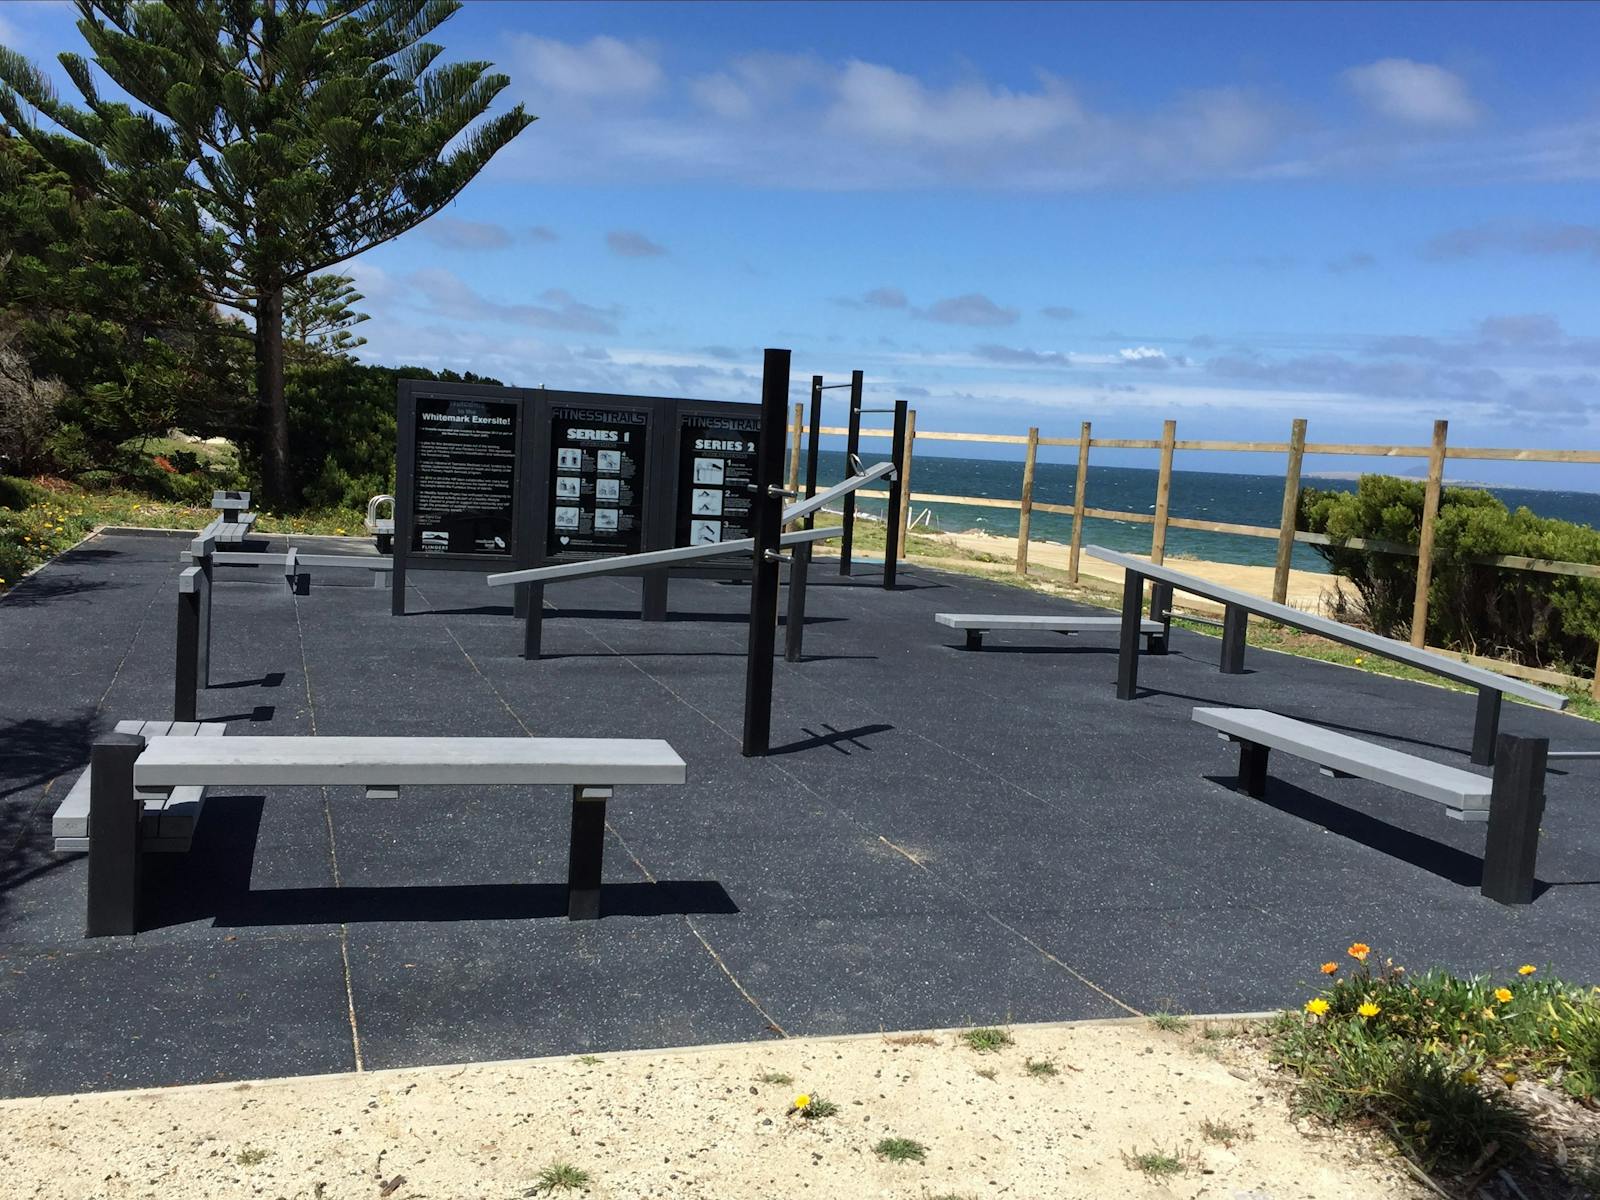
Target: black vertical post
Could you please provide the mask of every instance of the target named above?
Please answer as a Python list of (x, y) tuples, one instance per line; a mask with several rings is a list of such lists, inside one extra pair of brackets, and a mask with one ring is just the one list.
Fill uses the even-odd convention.
[(1136, 697), (1137, 687), (1140, 629), (1142, 616), (1144, 577), (1131, 571), (1125, 571), (1124, 592), (1121, 619), (1118, 666), (1118, 699), (1130, 700)]
[(1240, 753), (1238, 779), (1239, 787), (1249, 796), (1260, 799), (1265, 796), (1268, 763), (1270, 748), (1265, 745), (1240, 739), (1238, 743)]
[[(852, 470), (851, 465), (859, 457), (862, 396), (864, 372), (857, 370), (852, 372), (850, 388), (845, 476), (849, 476)], [(853, 525), (856, 507), (855, 492), (850, 492), (843, 500), (843, 531), (840, 548), (840, 575), (849, 576), (852, 572)]]
[(205, 587), (204, 577), (199, 567), (188, 567), (180, 575), (178, 596), (174, 680), (173, 719), (177, 721), (196, 721), (200, 643), (201, 593)]
[(1502, 692), (1496, 689), (1480, 687), (1478, 691), (1471, 760), (1474, 764), (1488, 766), (1494, 763), (1502, 701)]
[(893, 589), (895, 585), (903, 511), (906, 501), (903, 474), (907, 428), (908, 401), (900, 400), (895, 402), (891, 461), (895, 468), (891, 478), (886, 516), (886, 543), (883, 580), (884, 590)]
[(522, 658), (530, 660), (539, 660), (542, 654), (542, 630), (544, 603), (544, 583), (529, 583), (515, 585), (515, 590), (520, 593), (524, 609), (524, 636)]
[(599, 917), (607, 802), (613, 791), (609, 787), (578, 785), (573, 788), (568, 887), (569, 920), (593, 920)]
[(133, 766), (146, 745), (142, 735), (113, 733), (99, 737), (91, 749), (89, 836), (86, 936), (131, 935), (137, 931), (142, 866), (143, 802), (135, 795)]
[(667, 619), (668, 611), (669, 583), (668, 570), (662, 569), (644, 572), (642, 582), (641, 619), (645, 621), (662, 622)]
[(753, 541), (751, 603), (748, 633), (744, 723), (742, 754), (747, 757), (767, 755), (770, 743), (771, 711), (779, 580), (779, 552), (781, 543), (784, 434), (788, 403), (790, 356), (789, 350), (768, 348), (764, 354), (762, 397), (762, 422), (759, 434), (752, 509)]
[(1481, 889), (1483, 896), (1503, 904), (1526, 904), (1532, 902), (1538, 849), (1539, 829), (1545, 802), (1544, 784), (1549, 739), (1499, 735), (1497, 742)]
[[(807, 543), (794, 547), (790, 568), (788, 602), (785, 624), (785, 660), (792, 663), (802, 661), (807, 587), (812, 550), (811, 544)], [(806, 476), (803, 495), (808, 499), (815, 495), (818, 466), (819, 436), (823, 383), (823, 376), (813, 375), (811, 386), (810, 423), (806, 465)], [(814, 529), (815, 514), (803, 518), (801, 528)]]
[(1151, 585), (1150, 619), (1161, 624), (1162, 632), (1148, 645), (1151, 652), (1165, 656), (1169, 651), (1173, 596), (1174, 589), (1171, 584), (1158, 582)]
[(199, 611), (200, 617), (198, 640), (197, 680), (199, 688), (209, 688), (209, 662), (211, 639), (215, 542), (209, 538), (196, 539), (192, 547), (200, 552), (193, 555), (194, 561), (201, 569), (203, 584), (200, 591)]
[(1219, 672), (1225, 674), (1242, 674), (1244, 670), (1244, 659), (1249, 616), (1248, 610), (1236, 605), (1225, 605)]

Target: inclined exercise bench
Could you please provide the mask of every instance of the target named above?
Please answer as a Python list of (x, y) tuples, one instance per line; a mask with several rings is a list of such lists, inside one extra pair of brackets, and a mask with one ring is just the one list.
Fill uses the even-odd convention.
[[(178, 787), (135, 787), (135, 791), (143, 806), (141, 849), (145, 852), (187, 853), (204, 801), (204, 786), (186, 785)], [(91, 769), (83, 771), (52, 817), (52, 833), (56, 853), (82, 853), (90, 850), (90, 799), (93, 773)], [(140, 735), (146, 739), (191, 737), (212, 738), (224, 736), (227, 725), (217, 722), (210, 723), (125, 720), (115, 726), (116, 733)]]
[(1336, 778), (1363, 778), (1443, 805), (1449, 818), (1487, 824), (1481, 894), (1505, 904), (1526, 904), (1532, 901), (1540, 822), (1543, 812), (1547, 740), (1500, 735), (1493, 778), (1399, 751), (1265, 710), (1195, 707), (1191, 719), (1239, 745), (1239, 789), (1258, 800), (1265, 795), (1269, 752), (1275, 749), (1317, 764), (1323, 774)]
[[(1122, 625), (1121, 617), (1104, 617), (1061, 615), (1017, 615), (937, 613), (934, 620), (940, 625), (965, 632), (965, 650), (981, 650), (984, 633), (997, 630), (1013, 630), (1054, 632), (1068, 635), (1087, 632), (1117, 632)], [(1170, 628), (1166, 621), (1145, 620), (1140, 622), (1140, 633), (1146, 638), (1146, 653), (1166, 654)]]
[(425, 737), (146, 737), (133, 733), (113, 733), (95, 742), (91, 762), (87, 937), (135, 933), (138, 929), (142, 853), (145, 833), (141, 792), (154, 787), (364, 785), (369, 799), (395, 799), (399, 786), (464, 785), (572, 786), (572, 813), (568, 883), (568, 917), (573, 920), (598, 918), (606, 804), (617, 784), (683, 784), (686, 764), (665, 741), (645, 739)]
[(211, 506), (219, 515), (207, 528), (205, 533), (213, 534), (218, 544), (242, 544), (251, 531), (258, 515), (249, 511), (251, 496), (250, 491), (215, 491)]

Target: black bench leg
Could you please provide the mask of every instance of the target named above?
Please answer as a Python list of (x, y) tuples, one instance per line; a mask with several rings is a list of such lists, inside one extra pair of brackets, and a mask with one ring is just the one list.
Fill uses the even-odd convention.
[(1124, 594), (1121, 615), (1117, 695), (1120, 700), (1130, 700), (1136, 697), (1137, 689), (1140, 627), (1142, 615), (1144, 576), (1125, 570)]
[(967, 650), (980, 650), (982, 646), (983, 631), (976, 629), (969, 629), (965, 631), (965, 644), (964, 648)]
[(1147, 638), (1147, 654), (1166, 655), (1169, 649), (1173, 590), (1172, 585), (1164, 583), (1153, 583), (1151, 588), (1150, 619), (1162, 624), (1161, 634), (1151, 635)]
[[(195, 721), (197, 717), (197, 694), (199, 685), (202, 596), (200, 590), (190, 592), (178, 592), (178, 599), (174, 677), (173, 720), (178, 721)], [(196, 582), (197, 589), (204, 589), (204, 580), (202, 576)]]
[(1233, 605), (1225, 606), (1219, 673), (1242, 675), (1249, 615), (1246, 609)]
[(1539, 831), (1545, 802), (1544, 783), (1549, 739), (1500, 735), (1498, 742), (1485, 847), (1481, 893), (1488, 898), (1510, 906), (1530, 903), (1533, 898)]
[(134, 785), (134, 764), (146, 745), (141, 735), (113, 733), (100, 737), (91, 748), (91, 765), (86, 937), (134, 934), (137, 930), (142, 866), (143, 801), (136, 796)]
[(569, 920), (593, 920), (600, 916), (600, 895), (606, 816), (606, 803), (613, 793), (610, 787), (574, 786), (568, 885)]
[(1474, 764), (1487, 766), (1494, 764), (1496, 743), (1503, 694), (1497, 690), (1480, 688), (1478, 694), (1471, 760)]
[(1238, 743), (1240, 752), (1238, 779), (1239, 787), (1250, 797), (1261, 799), (1265, 794), (1270, 747), (1240, 739)]

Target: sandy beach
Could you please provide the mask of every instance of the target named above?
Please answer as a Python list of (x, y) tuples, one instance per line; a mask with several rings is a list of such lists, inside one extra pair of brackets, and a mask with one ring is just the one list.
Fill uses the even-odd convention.
[[(1240, 565), (1167, 556), (1167, 565), (1217, 583), (1264, 597), (1271, 597), (1274, 572), (1272, 567)], [(942, 540), (972, 554), (987, 555), (1014, 563), (1017, 551), (1017, 539), (977, 532), (930, 534), (919, 532), (918, 536)], [(1286, 601), (1292, 606), (1314, 612), (1321, 611), (1324, 596), (1335, 584), (1332, 576), (1297, 569), (1290, 572)], [(1069, 547), (1060, 543), (1029, 541), (1029, 564), (1066, 571), (1069, 563)], [(1081, 554), (1079, 577), (1101, 581), (1120, 589), (1123, 573), (1122, 569)], [(1194, 596), (1179, 595), (1179, 606), (1201, 612), (1220, 612), (1221, 606)]]
[[(1013, 1045), (980, 1055), (951, 1031), (785, 1041), (21, 1100), (0, 1102), (0, 1173), (8, 1200), (262, 1196), (287, 1200), (492, 1200), (541, 1195), (540, 1171), (562, 1163), (587, 1174), (587, 1182), (555, 1195), (740, 1200), (783, 1196), (919, 1198), (1289, 1197), (1410, 1197), (1424, 1195), (1376, 1141), (1295, 1126), (1282, 1099), (1281, 1083), (1247, 1040), (1203, 1038), (1200, 1021), (1181, 1032), (1161, 1032), (1140, 1021), (1016, 1026)], [(887, 1161), (874, 1147), (896, 1136), (923, 1146), (922, 1161)], [(1140, 1170), (1135, 1156), (1153, 1151), (1176, 1158), (1181, 1171), (1158, 1179)], [(791, 1111), (797, 1093), (838, 1106), (832, 1115), (807, 1120)], [(1220, 1020), (1214, 1032), (1232, 1034), (1238, 1023)]]

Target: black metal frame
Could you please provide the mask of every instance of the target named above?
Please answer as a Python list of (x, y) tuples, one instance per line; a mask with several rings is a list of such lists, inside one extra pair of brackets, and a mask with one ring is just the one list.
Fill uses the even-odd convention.
[(746, 682), (742, 752), (745, 757), (765, 756), (769, 750), (782, 525), (784, 440), (789, 392), (790, 350), (769, 348), (764, 351), (762, 398), (762, 425), (758, 441), (754, 504), (751, 601), (747, 644)]
[[(812, 551), (811, 543), (795, 547), (790, 565), (787, 613), (785, 619), (785, 661), (794, 663), (802, 660), (807, 588)], [(805, 481), (803, 495), (808, 499), (816, 495), (822, 398), (824, 387), (823, 376), (812, 376)], [(808, 530), (816, 527), (813, 513), (802, 519), (801, 527)]]
[[(846, 477), (852, 473), (854, 463), (859, 460), (862, 399), (864, 372), (856, 369), (851, 375), (846, 450)], [(844, 498), (842, 509), (843, 532), (840, 544), (840, 576), (852, 575), (853, 530), (856, 508), (856, 497), (852, 494)]]

